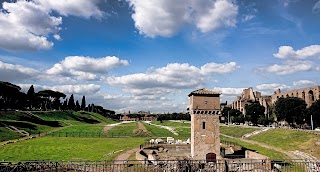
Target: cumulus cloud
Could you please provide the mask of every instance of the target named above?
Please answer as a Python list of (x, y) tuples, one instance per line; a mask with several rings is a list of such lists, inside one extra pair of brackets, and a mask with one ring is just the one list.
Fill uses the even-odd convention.
[(175, 34), (184, 25), (189, 23), (194, 25), (202, 32), (208, 32), (213, 31), (220, 28), (229, 27), (234, 27), (236, 24), (236, 19), (238, 12), (238, 6), (230, 0), (213, 0), (215, 1), (208, 0), (200, 1), (194, 0), (190, 1), (178, 0), (174, 1), (166, 0), (155, 0), (151, 1), (145, 0), (127, 0), (132, 8), (133, 12), (132, 17), (139, 32), (149, 37), (153, 37), (160, 36), (169, 37)]
[[(92, 84), (74, 85), (58, 85), (54, 86), (40, 85), (35, 84), (33, 85), (36, 92), (43, 90), (45, 90), (50, 89), (50, 90), (62, 92), (66, 94), (75, 94), (84, 95), (97, 93), (100, 89), (101, 87), (100, 85)], [(26, 91), (30, 88), (31, 84), (16, 84), (21, 87), (21, 89)]]
[(98, 9), (96, 1), (78, 0), (61, 1), (43, 0), (37, 0), (31, 1), (23, 0), (19, 0), (15, 2), (3, 2), (0, 11), (0, 26), (1, 30), (0, 35), (0, 49), (11, 51), (30, 50), (46, 50), (51, 48), (54, 44), (50, 39), (51, 35), (58, 40), (62, 39), (56, 33), (61, 30), (60, 26), (62, 23), (62, 16), (53, 16), (52, 10), (55, 10), (59, 14), (67, 16), (70, 15), (78, 16), (87, 18), (93, 16), (101, 17), (103, 13)]
[[(115, 77), (116, 76), (107, 77), (106, 82), (111, 85), (119, 85), (124, 87), (124, 91), (129, 92), (135, 95), (150, 95), (155, 94), (161, 96), (171, 93), (179, 89), (187, 89), (202, 86), (213, 74), (229, 73), (235, 70), (238, 66), (233, 62), (229, 63), (224, 63), (220, 64), (214, 63), (208, 63), (199, 68), (185, 63), (181, 64), (177, 63), (169, 64), (164, 67), (150, 70), (145, 73), (138, 73)], [(229, 69), (223, 69), (225, 68), (231, 68)]]
[(312, 81), (308, 80), (298, 80), (300, 81), (296, 81), (292, 82), (292, 85), (289, 85), (277, 83), (265, 84), (257, 85), (256, 88), (260, 91), (264, 91), (268, 94), (272, 94), (275, 90), (280, 89), (282, 91), (288, 91), (290, 90), (302, 88), (309, 87), (316, 85), (316, 83)]
[(229, 73), (241, 67), (237, 66), (236, 62), (230, 62), (228, 63), (219, 64), (217, 63), (208, 63), (202, 66), (201, 68), (201, 72), (204, 74), (213, 74), (217, 73), (221, 74), (225, 73)]
[(312, 81), (308, 80), (301, 80), (293, 82), (293, 86), (296, 87), (303, 87), (315, 85), (316, 83)]
[(5, 62), (0, 61), (0, 76), (1, 80), (8, 81), (17, 81), (21, 80), (34, 79), (35, 77), (36, 76), (40, 74), (40, 72), (32, 68), (27, 67), (15, 64), (3, 63)]
[(320, 45), (312, 45), (305, 47), (299, 50), (296, 50), (296, 51), (290, 46), (280, 46), (278, 52), (272, 55), (274, 56), (274, 57), (282, 59), (305, 59), (309, 57), (320, 57)]
[(75, 76), (82, 80), (93, 80), (97, 79), (97, 73), (105, 73), (111, 70), (119, 67), (128, 65), (128, 61), (126, 60), (122, 60), (114, 56), (108, 56), (101, 58), (96, 58), (80, 56), (69, 56), (60, 62), (56, 64), (51, 68), (46, 71), (47, 74), (54, 75), (71, 76)]
[(320, 0), (317, 2), (316, 2), (312, 9), (313, 13), (314, 13), (318, 14), (320, 11)]
[(45, 0), (34, 0), (43, 7), (48, 10), (53, 10), (64, 16), (69, 16), (69, 15), (87, 18), (94, 17), (100, 18), (104, 16), (104, 12), (99, 9), (98, 6), (98, 0), (89, 0), (91, 1), (85, 0), (69, 0), (65, 1), (57, 0), (59, 1)]
[(223, 94), (221, 95), (233, 96), (237, 96), (242, 94), (244, 88), (235, 88), (225, 87), (227, 88), (219, 87), (214, 87), (213, 90), (217, 91), (221, 93)]
[(259, 70), (268, 72), (273, 73), (279, 75), (285, 75), (292, 74), (298, 72), (305, 71), (316, 70), (317, 68), (317, 66), (311, 61), (285, 61), (284, 63), (280, 64), (274, 64), (270, 66), (262, 68), (259, 69)]
[[(236, 19), (238, 12), (238, 6), (228, 0), (217, 0), (215, 1), (207, 1), (208, 3), (203, 6), (202, 4), (201, 8), (197, 8), (195, 9), (196, 17), (195, 15), (197, 29), (198, 28), (201, 32), (207, 32), (218, 29), (224, 27), (235, 27), (236, 23)], [(193, 3), (199, 3), (199, 1), (197, 0), (193, 0)]]
[(291, 88), (291, 87), (284, 84), (270, 83), (272, 84), (265, 84), (257, 85), (256, 88), (260, 91), (271, 91), (269, 90), (273, 91), (279, 88), (282, 90), (287, 90)]

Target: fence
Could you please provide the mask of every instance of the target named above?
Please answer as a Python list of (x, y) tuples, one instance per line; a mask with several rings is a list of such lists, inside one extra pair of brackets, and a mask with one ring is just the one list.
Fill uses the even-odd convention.
[(320, 169), (320, 163), (316, 161), (294, 160), (284, 161), (250, 160), (218, 160), (215, 162), (198, 161), (192, 160), (158, 161), (32, 161), (10, 162), (0, 162), (0, 172), (31, 171), (42, 171), (40, 172), (49, 171), (69, 171), (102, 172), (120, 172), (124, 171), (135, 172), (171, 172), (195, 172), (202, 171), (213, 172), (250, 171), (273, 172), (277, 171), (286, 172), (318, 172)]

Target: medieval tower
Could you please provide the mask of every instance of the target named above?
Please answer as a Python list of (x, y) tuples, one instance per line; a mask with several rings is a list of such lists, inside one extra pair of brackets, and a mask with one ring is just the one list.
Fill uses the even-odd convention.
[(200, 89), (192, 92), (188, 95), (190, 100), (189, 109), (191, 117), (191, 155), (194, 160), (201, 160), (208, 159), (208, 156), (212, 157), (212, 156), (216, 157), (220, 157), (220, 149), (219, 126), (220, 102), (220, 93), (205, 89)]

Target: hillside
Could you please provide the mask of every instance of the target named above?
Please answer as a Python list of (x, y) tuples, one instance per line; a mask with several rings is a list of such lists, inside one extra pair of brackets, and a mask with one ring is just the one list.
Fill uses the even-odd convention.
[(12, 139), (17, 139), (25, 136), (29, 134), (37, 134), (47, 132), (54, 129), (61, 127), (68, 126), (73, 126), (82, 125), (86, 126), (88, 124), (102, 125), (110, 123), (114, 123), (114, 121), (106, 118), (99, 114), (91, 112), (60, 111), (34, 112), (12, 111), (6, 111), (8, 112), (0, 111), (0, 142)]

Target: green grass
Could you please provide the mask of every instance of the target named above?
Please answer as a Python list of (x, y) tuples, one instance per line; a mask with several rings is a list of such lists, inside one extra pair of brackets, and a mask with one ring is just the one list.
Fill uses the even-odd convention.
[(249, 133), (251, 133), (255, 131), (261, 129), (259, 128), (248, 127), (232, 126), (220, 126), (220, 133), (231, 136), (240, 138), (241, 137), (246, 134)]
[(248, 149), (254, 150), (263, 155), (267, 156), (272, 159), (276, 159), (278, 160), (283, 159), (287, 159), (289, 158), (285, 155), (276, 151), (272, 150), (256, 145), (244, 142), (237, 139), (228, 138), (223, 136), (220, 136), (221, 141), (225, 141), (233, 143), (242, 147)]
[(177, 136), (173, 134), (173, 133), (166, 129), (151, 125), (146, 124), (148, 123), (143, 123), (143, 124), (148, 131), (153, 135), (151, 136), (158, 137), (163, 137), (161, 138), (168, 137), (172, 137), (177, 138)]
[(126, 123), (115, 126), (108, 131), (107, 136), (110, 137), (114, 137), (123, 136), (132, 137), (137, 135), (138, 126), (137, 122), (133, 122), (129, 123)]
[(310, 154), (318, 158), (320, 158), (320, 148), (319, 146), (315, 146), (315, 142), (320, 141), (320, 136), (300, 131), (293, 130), (279, 129), (274, 129), (266, 132), (263, 132), (257, 135), (250, 137), (249, 139), (279, 148), (280, 148), (287, 151), (299, 150)]
[(152, 121), (153, 124), (168, 126), (178, 128), (189, 127), (189, 128), (191, 127), (191, 123), (190, 122), (176, 121), (169, 121), (165, 120), (167, 121), (162, 121), (162, 123), (159, 121)]
[(0, 127), (0, 142), (8, 140), (17, 139), (22, 137), (24, 136), (18, 133), (7, 129), (3, 127)]
[(2, 123), (8, 125), (13, 126), (19, 129), (19, 130), (23, 130), (31, 134), (36, 134), (50, 131), (51, 130), (55, 128), (53, 127), (49, 127), (51, 126), (37, 124), (29, 122), (22, 121), (18, 121), (9, 120), (5, 121), (0, 121)]
[(37, 138), (29, 140), (15, 143), (3, 146), (0, 147), (0, 160), (14, 161), (17, 160), (111, 160), (118, 154), (108, 154), (114, 151), (124, 150), (123, 152), (130, 149), (137, 147), (144, 142), (144, 138), (68, 138), (46, 137)]

